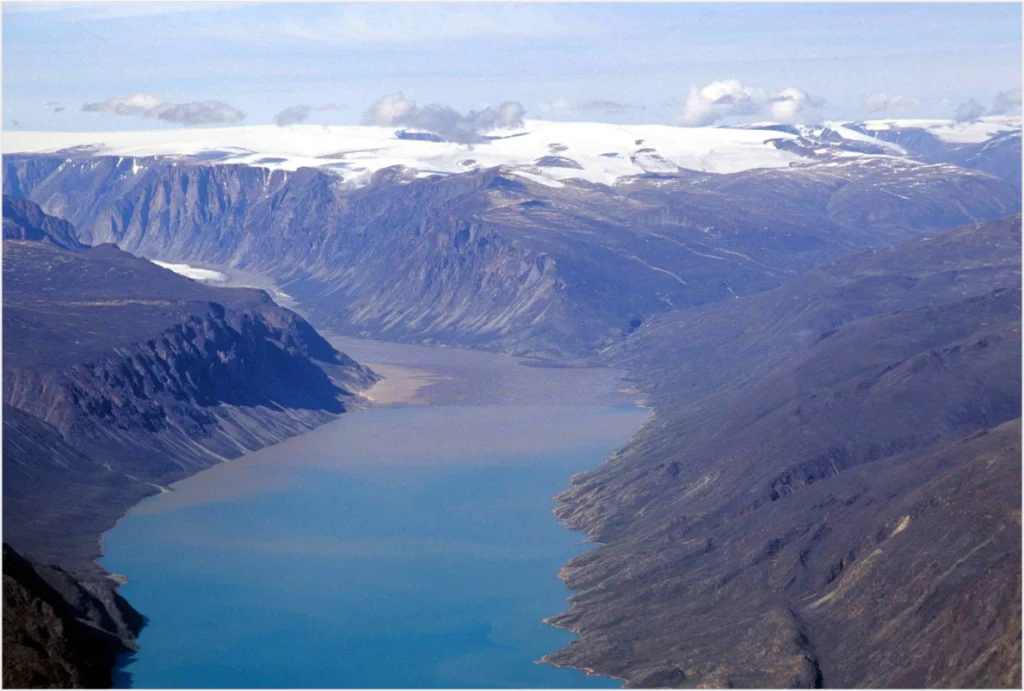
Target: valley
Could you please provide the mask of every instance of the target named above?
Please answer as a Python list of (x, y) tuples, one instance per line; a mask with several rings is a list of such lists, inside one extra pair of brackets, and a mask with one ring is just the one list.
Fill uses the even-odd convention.
[[(101, 593), (92, 621), (131, 649), (142, 622), (120, 595), (150, 619), (128, 673), (143, 686), (303, 685), (313, 687), (606, 685), (611, 678), (636, 687), (1013, 686), (1020, 675), (1020, 237), (1019, 129), (993, 120), (973, 128), (925, 123), (644, 130), (527, 125), (527, 133), (476, 145), (473, 165), (452, 169), (454, 144), (367, 131), (334, 134), (381, 139), (367, 176), (327, 168), (300, 127), (259, 152), (247, 127), (184, 140), (120, 136), (93, 148), (79, 136), (41, 150), (27, 134), (4, 143), (4, 494), (5, 542), (32, 560), (44, 581)], [(459, 603), (450, 628), (428, 635), (412, 614), (435, 617), (440, 602)], [(249, 607), (239, 624), (189, 646), (184, 634)], [(101, 533), (108, 533), (101, 565), (128, 577), (118, 596), (97, 563)], [(721, 158), (699, 165), (685, 157), (713, 140)], [(329, 656), (333, 640), (352, 652), (327, 669), (308, 662)], [(24, 570), (18, 580), (30, 597), (54, 598)], [(249, 636), (270, 607), (281, 627)], [(585, 552), (550, 510), (596, 545)], [(399, 561), (412, 567), (413, 581), (388, 580)], [(595, 152), (593, 141), (613, 142), (620, 160)], [(212, 586), (197, 612), (177, 606)], [(52, 563), (68, 569), (72, 583), (44, 570)], [(321, 632), (318, 641), (294, 645), (304, 630)], [(400, 649), (410, 654), (406, 668), (390, 668)], [(82, 603), (63, 620), (90, 619)]]
[[(335, 343), (377, 371), (392, 371), (391, 389), (409, 391), (386, 406), (342, 417), (312, 432), (188, 478), (135, 507), (105, 538), (103, 566), (129, 577), (120, 592), (151, 618), (139, 638), (140, 652), (119, 671), (120, 683), (140, 687), (276, 686), (390, 688), (510, 686), (532, 688), (617, 687), (615, 680), (535, 664), (550, 649), (568, 643), (573, 636), (542, 621), (565, 602), (566, 591), (556, 574), (566, 559), (583, 551), (580, 535), (567, 532), (552, 515), (553, 496), (572, 474), (593, 466), (639, 427), (648, 414), (613, 392), (619, 372), (605, 369), (535, 368), (507, 356), (347, 339)], [(402, 380), (426, 376), (435, 383), (405, 387)], [(379, 403), (384, 381), (367, 393)]]

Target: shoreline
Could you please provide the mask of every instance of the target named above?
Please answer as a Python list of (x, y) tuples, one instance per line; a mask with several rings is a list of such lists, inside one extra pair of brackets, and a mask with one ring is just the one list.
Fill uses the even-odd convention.
[[(450, 400), (445, 391), (437, 391), (435, 396), (431, 396), (431, 389), (442, 383), (463, 380), (473, 383), (476, 379), (467, 372), (454, 370), (441, 364), (430, 367), (429, 363), (413, 362), (396, 363), (387, 357), (378, 358), (362, 356), (354, 356), (359, 363), (368, 367), (383, 378), (367, 389), (358, 392), (358, 396), (368, 404), (364, 407), (356, 408), (345, 412), (358, 412), (365, 409), (413, 407), (467, 403)], [(651, 410), (635, 395), (639, 393), (623, 380), (626, 373), (615, 368), (577, 365), (568, 367), (544, 366), (533, 368), (548, 371), (586, 369), (615, 371), (613, 385), (591, 400), (595, 405), (626, 405)], [(555, 668), (572, 668), (590, 676), (601, 677), (621, 682), (626, 680), (604, 674), (597, 674), (590, 670), (552, 663), (548, 658), (558, 650), (552, 650), (539, 659), (534, 660), (534, 664), (545, 664)], [(350, 344), (354, 341), (373, 349), (378, 343), (383, 347), (399, 345), (450, 352), (454, 349), (408, 344), (398, 344), (361, 339), (342, 338)], [(121, 656), (113, 672), (122, 676), (130, 674), (129, 666), (137, 657), (138, 649), (128, 651)], [(531, 367), (532, 363), (516, 356), (477, 351), (468, 351), (475, 354), (506, 358), (520, 366)], [(118, 591), (122, 577), (126, 582), (129, 577), (112, 573), (100, 564), (101, 555), (95, 562)], [(628, 443), (653, 417), (652, 411), (622, 445)], [(569, 631), (579, 640), (579, 634), (549, 621), (549, 616), (540, 620), (546, 625)], [(591, 472), (609, 459), (606, 455), (581, 473)], [(117, 521), (114, 528), (139, 505), (141, 501), (130, 506)], [(331, 342), (338, 350), (349, 354), (346, 344), (337, 342), (331, 337)], [(576, 533), (557, 517), (553, 516), (561, 529)], [(144, 624), (135, 635), (134, 643), (150, 620), (143, 614)], [(300, 437), (315, 430), (304, 430), (290, 438)], [(584, 533), (580, 545), (590, 543), (589, 537)], [(246, 454), (223, 462), (227, 463), (245, 458)], [(204, 469), (181, 480), (193, 477), (209, 469)], [(343, 413), (324, 423), (336, 421)], [(473, 385), (478, 388), (482, 383), (477, 381)], [(101, 546), (106, 532), (100, 538)], [(559, 579), (565, 584), (560, 571)], [(155, 493), (144, 498), (149, 500)], [(174, 491), (173, 482), (169, 491)], [(224, 464), (219, 462), (213, 468)], [(574, 591), (566, 587), (570, 594)]]
[(406, 366), (367, 361), (361, 362), (383, 378), (360, 394), (375, 407), (390, 407), (406, 405), (415, 406), (430, 405), (432, 401), (425, 393), (427, 389), (443, 381), (451, 381), (453, 377), (444, 375), (440, 371)]

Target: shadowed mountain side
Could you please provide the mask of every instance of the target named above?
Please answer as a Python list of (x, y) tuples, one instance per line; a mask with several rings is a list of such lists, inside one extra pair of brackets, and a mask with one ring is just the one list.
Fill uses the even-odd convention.
[[(102, 688), (110, 686), (117, 656), (133, 649), (119, 636), (118, 625), (127, 626), (126, 636), (134, 636), (142, 626), (142, 617), (114, 593), (116, 604), (109, 607), (58, 568), (33, 565), (4, 543), (3, 550), (3, 645), (4, 650), (3, 683), (6, 688), (26, 688), (69, 687)], [(109, 615), (113, 611), (122, 620), (115, 623)]]
[(45, 214), (38, 206), (29, 200), (5, 194), (3, 200), (3, 240), (26, 240), (47, 243), (68, 250), (82, 250), (85, 246), (79, 240), (74, 227), (66, 221)]
[(623, 678), (635, 686), (1006, 686), (1020, 683), (1020, 216), (943, 233), (834, 262), (774, 291), (664, 316), (645, 325), (613, 357), (629, 365), (639, 387), (655, 407), (656, 417), (602, 467), (574, 478), (572, 488), (561, 495), (557, 513), (567, 524), (606, 544), (573, 560), (562, 572), (568, 586), (577, 590), (571, 610), (551, 620), (581, 634), (581, 641), (550, 656), (549, 660)]
[(723, 175), (690, 172), (637, 176), (610, 187), (577, 179), (543, 184), (527, 171), (505, 167), (409, 180), (402, 170), (384, 169), (369, 186), (350, 190), (328, 171), (306, 168), (292, 172), (237, 165), (213, 165), (180, 159), (37, 155), (14, 155), (5, 157), (5, 190), (30, 197), (46, 210), (74, 222), (90, 243), (113, 242), (125, 250), (156, 259), (255, 272), (271, 278), (317, 322), (345, 334), (403, 341), (446, 344), (554, 358), (588, 356), (619, 341), (652, 315), (772, 288), (836, 256), (976, 221), (1001, 217), (1020, 209), (1020, 191), (996, 177), (948, 165), (927, 165), (885, 156)]
[[(297, 315), (279, 307), (262, 291), (209, 288), (107, 245), (93, 248), (80, 244), (71, 225), (43, 214), (34, 203), (4, 196), (3, 294), (4, 634), (4, 683), (16, 686), (109, 686), (116, 656), (132, 647), (142, 622), (94, 560), (100, 556), (99, 539), (129, 507), (166, 485), (214, 464), (277, 442), (329, 420), (355, 403), (354, 393), (377, 379), (375, 374), (338, 352)], [(19, 557), (6, 543), (31, 556), (35, 565)]]
[[(128, 508), (167, 485), (214, 464), (272, 444), (326, 422), (358, 402), (355, 393), (378, 379), (374, 374), (337, 351), (298, 315), (279, 307), (262, 291), (208, 288), (108, 245), (92, 248), (78, 244), (72, 227), (43, 214), (30, 202), (5, 198), (5, 239), (3, 250), (3, 422), (4, 615), (4, 681), (12, 685), (108, 686), (115, 655), (131, 647), (142, 620), (117, 594), (115, 584), (94, 561), (101, 555), (99, 539)], [(7, 543), (35, 562), (20, 562)]]
[[(373, 381), (373, 375), (334, 349), (297, 315), (275, 305), (263, 291), (208, 288), (107, 245), (71, 252), (42, 243), (7, 240), (4, 249), (4, 402), (36, 420), (19, 431), (26, 448), (34, 445), (34, 454), (5, 442), (5, 464), (23, 479), (5, 483), (6, 540), (36, 557), (69, 558), (66, 546), (48, 546), (46, 537), (21, 532), (51, 511), (55, 520), (67, 507), (80, 506), (74, 494), (94, 483), (57, 481), (58, 476), (82, 470), (83, 464), (46, 463), (39, 450), (67, 446), (94, 461), (98, 491), (114, 489), (128, 478), (136, 483), (135, 495), (145, 494), (208, 465), (275, 442), (344, 411), (355, 390)], [(77, 531), (53, 530), (53, 539), (75, 541)], [(135, 501), (129, 501), (105, 519), (108, 524)], [(40, 504), (37, 494), (44, 489), (58, 493)], [(63, 440), (63, 446), (42, 441), (53, 433)], [(12, 415), (12, 424), (19, 427), (24, 419)]]

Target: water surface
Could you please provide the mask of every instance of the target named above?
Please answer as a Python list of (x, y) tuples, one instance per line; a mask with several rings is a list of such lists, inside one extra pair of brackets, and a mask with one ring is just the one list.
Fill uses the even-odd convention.
[(617, 681), (535, 663), (544, 655), (572, 641), (574, 635), (541, 622), (566, 608), (568, 592), (556, 576), (563, 563), (584, 549), (580, 535), (568, 531), (552, 516), (553, 496), (567, 487), (572, 474), (595, 467), (639, 426), (647, 414), (614, 397), (615, 371), (530, 368), (511, 358), (459, 351), (341, 340), (340, 347), (362, 361), (432, 372), (434, 383), (415, 398), (431, 405), (381, 408), (346, 415), (316, 431), (189, 478), (166, 493), (143, 502), (106, 535), (104, 566), (131, 579), (121, 591), (150, 621), (138, 640), (143, 649), (125, 666), (122, 681), (136, 687), (352, 687), (364, 688), (553, 687), (615, 687)]

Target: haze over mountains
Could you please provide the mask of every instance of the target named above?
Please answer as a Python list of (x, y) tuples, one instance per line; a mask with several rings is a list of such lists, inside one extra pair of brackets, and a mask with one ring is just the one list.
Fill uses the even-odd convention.
[[(548, 659), (620, 678), (635, 686), (1014, 686), (1020, 678), (1020, 129), (1006, 118), (973, 125), (858, 123), (812, 128), (774, 125), (698, 129), (526, 123), (527, 133), (466, 148), (377, 127), (330, 131), (278, 128), (267, 144), (254, 127), (146, 137), (144, 133), (4, 138), (4, 193), (5, 540), (34, 559), (79, 567), (87, 582), (98, 536), (133, 502), (178, 477), (316, 425), (347, 408), (374, 375), (332, 349), (310, 325), (352, 335), (623, 366), (656, 415), (628, 445), (561, 495), (558, 516), (604, 545), (577, 558), (563, 572), (575, 605), (552, 621), (580, 633), (581, 640)], [(266, 278), (296, 301), (309, 323), (257, 291), (209, 287), (188, 280), (138, 257)], [(14, 577), (36, 600), (51, 597), (26, 572)], [(130, 614), (105, 630), (131, 642)]]

